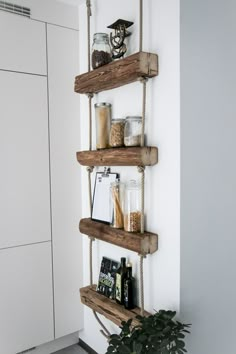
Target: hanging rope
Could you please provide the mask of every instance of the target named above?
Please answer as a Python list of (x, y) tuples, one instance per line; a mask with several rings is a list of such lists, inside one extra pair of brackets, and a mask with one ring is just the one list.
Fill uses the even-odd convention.
[(139, 49), (140, 53), (142, 51), (143, 43), (143, 0), (140, 0), (139, 7), (139, 23), (140, 21), (139, 26), (140, 31), (139, 36)]
[(143, 262), (144, 256), (142, 255), (140, 255), (140, 301), (141, 313), (140, 311), (141, 316), (144, 316), (144, 290), (143, 283), (144, 285), (143, 272)]
[(88, 56), (88, 72), (91, 70), (90, 59), (91, 61), (90, 56), (90, 35), (91, 37), (90, 32), (90, 17), (92, 16), (91, 7), (91, 2), (90, 0), (86, 0), (87, 12), (87, 36), (88, 42), (87, 41), (88, 50), (87, 52)]
[[(88, 73), (91, 69), (90, 60), (90, 17), (92, 16), (91, 9), (91, 2), (90, 0), (86, 0), (87, 10), (87, 37), (88, 41), (87, 45), (88, 51)], [(88, 92), (87, 97), (88, 95), (89, 109), (89, 149), (91, 152), (92, 148), (92, 102), (93, 94)], [(92, 288), (93, 282), (93, 243), (95, 239), (91, 237), (89, 237), (89, 258), (90, 280), (90, 285)], [(88, 178), (89, 201), (90, 216), (92, 216), (92, 200), (91, 177), (91, 172), (92, 174), (94, 168), (93, 166), (89, 166), (88, 168), (87, 166)], [(93, 313), (96, 319), (100, 325), (103, 329), (99, 331), (108, 339), (111, 335), (111, 334), (99, 318), (96, 312), (93, 309)]]
[(146, 84), (148, 80), (147, 78), (143, 77), (139, 78), (139, 80), (142, 84), (142, 89), (143, 87), (142, 94), (142, 122), (141, 139), (141, 146), (144, 146), (144, 136), (145, 128), (146, 110)]

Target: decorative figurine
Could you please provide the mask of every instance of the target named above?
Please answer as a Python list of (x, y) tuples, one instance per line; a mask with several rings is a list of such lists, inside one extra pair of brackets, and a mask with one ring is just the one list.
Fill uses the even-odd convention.
[(127, 27), (128, 29), (132, 24), (133, 26), (133, 22), (128, 21), (121, 19), (119, 19), (112, 24), (106, 27), (110, 28), (115, 30), (114, 36), (111, 32), (110, 35), (110, 40), (112, 52), (112, 57), (113, 59), (117, 59), (123, 57), (127, 50), (126, 44), (124, 42), (125, 38), (131, 35), (131, 32), (127, 31)]

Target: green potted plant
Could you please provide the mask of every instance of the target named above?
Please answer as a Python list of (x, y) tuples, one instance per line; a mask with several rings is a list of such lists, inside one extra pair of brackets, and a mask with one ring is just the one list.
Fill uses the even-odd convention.
[(132, 324), (132, 318), (126, 322), (123, 320), (120, 334), (114, 334), (110, 336), (109, 343), (106, 354), (116, 353), (119, 354), (181, 354), (186, 353), (184, 338), (186, 333), (190, 333), (188, 330), (191, 324), (184, 324), (174, 320), (176, 313), (175, 311), (169, 311), (161, 310), (147, 317), (137, 316), (139, 324), (133, 327)]

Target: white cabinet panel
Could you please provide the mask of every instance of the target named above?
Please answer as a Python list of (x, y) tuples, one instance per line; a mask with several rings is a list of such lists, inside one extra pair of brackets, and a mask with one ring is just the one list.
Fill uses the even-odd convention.
[(0, 61), (0, 69), (18, 71), (46, 75), (46, 35), (45, 24), (40, 22), (31, 20), (14, 14), (11, 14), (0, 11), (0, 46), (1, 50)]
[(47, 242), (39, 244), (0, 250), (0, 281), (1, 285), (0, 298), (0, 354), (13, 354), (52, 340), (53, 340), (53, 311), (52, 288), (51, 251), (51, 242)]
[(49, 170), (47, 94), (47, 81), (45, 77), (0, 71), (0, 95), (1, 99), (0, 112), (1, 117), (0, 122), (0, 160), (1, 164), (0, 183), (0, 248), (4, 248), (19, 245), (51, 240), (50, 211)]
[(78, 74), (78, 34), (76, 31), (48, 25), (48, 54), (49, 76), (49, 108), (50, 130), (51, 171), (52, 185), (52, 229), (55, 299), (55, 319), (56, 337), (62, 336), (80, 329), (82, 317), (79, 295), (79, 288), (81, 284), (82, 270), (81, 247), (81, 239), (78, 234), (78, 224), (80, 216), (80, 170), (76, 158), (76, 152), (79, 148), (79, 96), (73, 92), (74, 77)]

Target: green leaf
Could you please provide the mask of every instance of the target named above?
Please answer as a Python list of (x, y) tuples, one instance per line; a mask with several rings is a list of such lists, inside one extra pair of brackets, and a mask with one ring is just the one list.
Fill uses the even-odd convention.
[(131, 354), (132, 352), (129, 347), (128, 347), (125, 345), (121, 345), (119, 348), (119, 353), (124, 354)]

